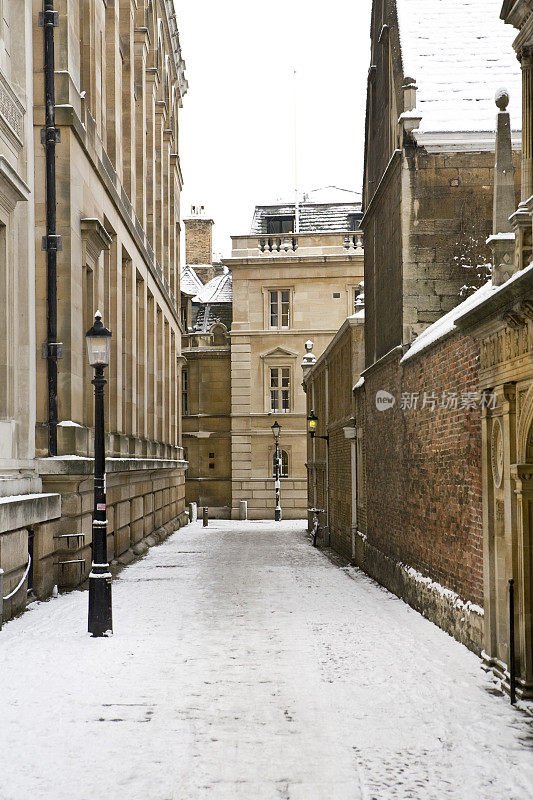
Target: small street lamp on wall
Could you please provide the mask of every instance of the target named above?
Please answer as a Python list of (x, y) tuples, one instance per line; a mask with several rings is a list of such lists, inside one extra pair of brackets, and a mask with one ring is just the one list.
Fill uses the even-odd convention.
[(308, 426), (308, 430), (312, 439), (315, 435), (318, 421), (318, 419), (314, 413), (314, 411), (311, 411), (307, 418)]
[[(307, 417), (308, 431), (312, 440), (317, 439), (323, 439), (326, 443), (326, 508), (328, 537), (329, 535), (329, 519), (330, 497), (329, 464), (329, 449), (330, 439), (329, 434), (321, 435), (316, 433), (319, 420), (312, 409)], [(316, 469), (315, 471), (315, 482), (316, 480)], [(315, 495), (316, 493), (316, 483), (315, 485)]]
[(275, 521), (281, 521), (282, 517), (280, 493), (280, 458), (279, 443), (281, 427), (276, 420), (275, 422), (271, 427), (275, 442), (275, 450), (274, 461), (275, 469), (274, 473), (275, 477), (275, 497), (276, 501), (275, 510)]
[(89, 362), (95, 371), (93, 382), (94, 388), (94, 502), (92, 532), (92, 565), (89, 577), (89, 594), (88, 631), (94, 636), (105, 636), (112, 633), (112, 614), (111, 575), (107, 558), (106, 480), (105, 475), (104, 406), (104, 387), (106, 383), (104, 376), (104, 368), (109, 365), (112, 333), (102, 324), (101, 313), (97, 310), (93, 326), (86, 334), (86, 338)]

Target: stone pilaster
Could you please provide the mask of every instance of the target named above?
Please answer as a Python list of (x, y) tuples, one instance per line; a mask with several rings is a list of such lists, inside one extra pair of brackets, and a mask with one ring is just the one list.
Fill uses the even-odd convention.
[(533, 47), (528, 45), (522, 49), (519, 57), (522, 71), (522, 167), (521, 198), (523, 202), (533, 195)]

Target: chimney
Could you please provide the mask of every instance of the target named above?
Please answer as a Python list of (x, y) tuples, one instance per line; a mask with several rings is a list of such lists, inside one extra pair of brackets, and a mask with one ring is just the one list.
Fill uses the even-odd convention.
[(515, 195), (514, 178), (515, 172), (513, 161), (511, 137), (510, 116), (507, 110), (509, 95), (505, 89), (500, 89), (496, 94), (495, 101), (498, 108), (495, 150), (493, 219), (493, 235), (486, 241), (492, 251), (492, 280), (494, 285), (500, 285), (507, 281), (516, 270), (514, 261), (515, 235), (512, 231), (512, 223), (508, 220), (515, 213)]
[(205, 217), (205, 206), (192, 206), (190, 216), (184, 220), (185, 228), (185, 259), (187, 265), (193, 266), (198, 277), (205, 283), (212, 279), (214, 272), (212, 265), (213, 258), (212, 253), (212, 232), (213, 220)]

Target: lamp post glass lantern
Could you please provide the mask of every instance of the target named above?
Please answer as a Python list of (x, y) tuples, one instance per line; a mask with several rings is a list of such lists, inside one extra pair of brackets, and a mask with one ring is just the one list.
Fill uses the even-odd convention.
[(88, 631), (94, 636), (105, 636), (112, 633), (112, 616), (111, 575), (107, 558), (106, 482), (105, 473), (104, 406), (104, 387), (106, 383), (104, 376), (104, 368), (109, 365), (110, 356), (111, 332), (102, 324), (101, 313), (97, 310), (93, 326), (86, 334), (89, 363), (96, 370), (92, 383), (94, 387), (94, 503), (92, 529), (92, 565), (89, 577), (89, 594)]
[(275, 508), (275, 521), (281, 521), (282, 517), (280, 491), (280, 477), (281, 471), (279, 443), (281, 427), (276, 420), (271, 427), (275, 442), (274, 470), (275, 482), (275, 499), (276, 503)]
[(315, 414), (313, 409), (307, 417), (308, 426), (308, 430), (312, 438), (314, 438), (317, 429), (318, 419)]

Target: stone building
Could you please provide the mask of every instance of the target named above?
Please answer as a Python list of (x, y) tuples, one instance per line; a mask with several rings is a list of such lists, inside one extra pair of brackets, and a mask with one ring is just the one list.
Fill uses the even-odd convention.
[(273, 474), (274, 442), (271, 427), (276, 419), (281, 425), (282, 476), (281, 493), (284, 518), (303, 518), (307, 517), (306, 430), (306, 400), (301, 384), (300, 358), (306, 341), (313, 340), (316, 355), (322, 353), (346, 317), (353, 312), (363, 274), (363, 244), (359, 229), (360, 205), (355, 202), (319, 202), (309, 197), (296, 209), (294, 203), (256, 207), (250, 234), (232, 237), (232, 256), (224, 261), (233, 274), (233, 320), (231, 330), (231, 441), (232, 515), (238, 516), (240, 500), (247, 500), (250, 518), (272, 517), (275, 501)]
[[(408, 0), (373, 2), (371, 26), (371, 57), (367, 93), (363, 228), (366, 241), (372, 244), (365, 249), (366, 365), (374, 364), (396, 346), (407, 342), (462, 300), (462, 294), (486, 281), (491, 252), (484, 242), (491, 231), (492, 201), (492, 172), (494, 164), (494, 92), (503, 84), (510, 90), (513, 101), (512, 128), (519, 130), (519, 69), (509, 48), (509, 33), (497, 18), (497, 1), (431, 5), (421, 13), (419, 5)], [(479, 34), (479, 17), (483, 13), (483, 32)], [(519, 149), (519, 135), (513, 145)]]
[(210, 516), (229, 518), (231, 511), (231, 385), (230, 332), (232, 317), (232, 275), (226, 270), (223, 274), (212, 279), (198, 291), (192, 302), (192, 319), (184, 351), (186, 362), (183, 371), (182, 395), (183, 441), (189, 466), (187, 471), (186, 492), (187, 502), (195, 502), (200, 506), (208, 506)]
[(32, 123), (33, 107), (33, 67), (29, 43), (32, 33), (32, 4), (27, 0), (4, 0), (0, 5), (0, 294), (2, 300), (0, 335), (0, 570), (4, 571), (4, 585), (0, 580), (0, 618), (3, 596), (9, 598), (2, 604), (5, 618), (25, 606), (27, 591), (33, 587), (32, 567), (19, 590), (14, 592), (24, 576), (33, 548), (36, 525), (57, 519), (61, 512), (61, 496), (54, 490), (44, 490), (35, 459), (36, 382), (34, 206), (34, 148)]
[[(515, 42), (523, 74), (523, 159), (518, 170), (516, 115), (507, 111), (508, 95), (495, 90), (507, 83), (512, 99), (520, 97), (518, 64), (507, 57), (512, 52), (509, 31), (498, 21), (499, 3), (465, 3), (452, 13), (439, 5), (437, 21), (430, 13), (417, 20), (409, 16), (410, 4), (402, 1), (374, 5), (372, 24), (372, 68), (370, 73), (364, 205), (366, 369), (350, 396), (356, 420), (358, 452), (365, 481), (356, 480), (354, 562), (480, 655), (508, 689), (510, 677), (511, 630), (509, 618), (509, 579), (514, 580), (516, 599), (514, 621), (518, 696), (530, 697), (533, 692), (531, 529), (529, 493), (532, 479), (530, 444), (533, 415), (531, 357), (531, 196), (530, 141), (533, 122), (529, 52), (531, 34), (525, 20), (531, 9), (517, 2), (504, 4), (502, 16), (521, 30)], [(451, 110), (437, 92), (439, 68), (449, 76), (450, 52), (442, 53), (443, 42), (455, 48), (453, 59), (464, 76), (472, 76)], [(470, 187), (479, 215), (472, 217), (469, 236), (456, 238), (463, 201), (458, 191), (453, 202), (451, 192)], [(461, 264), (488, 269), (490, 281), (480, 271), (461, 293)], [(388, 98), (393, 110), (373, 105), (374, 85), (381, 86), (376, 96)], [(381, 226), (385, 226), (388, 249), (379, 251)], [(417, 113), (412, 94), (414, 81), (418, 86)], [(484, 20), (482, 40), (477, 35), (481, 15)], [(406, 105), (393, 107), (403, 93)], [(441, 231), (453, 245), (448, 251)], [(518, 187), (522, 199), (515, 213)], [(431, 92), (424, 91), (426, 74)]]
[(307, 399), (307, 416), (314, 414), (317, 418), (317, 428), (314, 438), (308, 437), (307, 459), (309, 507), (323, 509), (319, 519), (320, 525), (327, 525), (329, 533), (328, 542), (335, 550), (348, 558), (355, 558), (355, 544), (358, 527), (358, 508), (361, 504), (361, 492), (364, 487), (362, 444), (362, 437), (357, 438), (355, 399), (353, 390), (364, 368), (364, 310), (361, 302), (361, 308), (347, 318), (333, 339), (319, 358), (309, 353), (304, 358), (302, 365), (304, 372), (303, 384)]
[[(47, 215), (53, 205), (47, 183), (41, 133), (45, 124), (44, 83), (44, 45), (41, 4), (3, 3), (4, 18), (13, 20), (13, 39), (27, 55), (16, 66), (19, 81), (26, 74), (30, 90), (32, 55), (27, 46), (33, 42), (34, 87), (26, 97), (33, 107), (33, 144), (28, 143), (28, 162), (21, 177), (30, 183), (35, 172), (34, 206), (25, 224), (32, 252), (27, 274), (33, 282), (27, 298), (35, 305), (24, 320), (26, 344), (17, 354), (21, 368), (26, 356), (36, 373), (27, 372), (20, 394), (36, 404), (29, 417), (28, 443), (35, 441), (34, 467), (45, 492), (58, 498), (51, 517), (58, 516), (61, 495), (61, 519), (53, 523), (43, 516), (33, 528), (34, 590), (41, 597), (53, 588), (75, 586), (87, 577), (91, 561), (93, 418), (92, 372), (86, 356), (85, 335), (98, 308), (113, 334), (111, 360), (106, 376), (106, 417), (108, 556), (127, 563), (151, 531), (184, 521), (185, 464), (181, 442), (180, 384), (181, 346), (179, 251), (179, 201), (182, 182), (178, 151), (178, 114), (187, 88), (172, 0), (121, 0), (116, 2), (68, 0), (56, 3), (54, 72), (56, 144), (55, 149), (57, 239), (48, 236)], [(48, 344), (47, 322), (53, 300), (47, 277), (48, 252), (57, 247), (57, 346)], [(50, 360), (58, 368), (57, 394), (50, 381)], [(23, 30), (17, 32), (18, 12), (24, 17)], [(27, 128), (18, 114), (19, 136)], [(53, 416), (52, 398), (57, 398), (57, 421)]]

